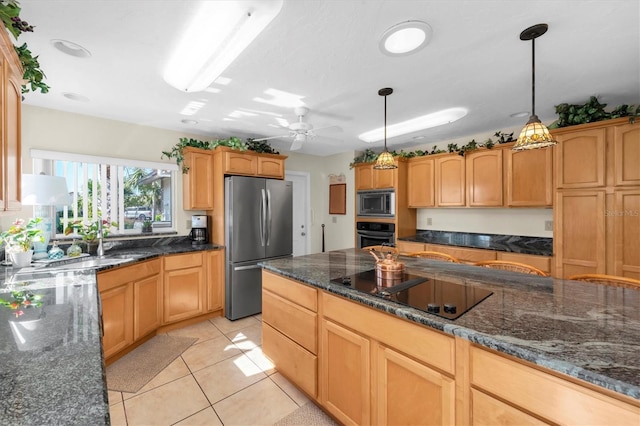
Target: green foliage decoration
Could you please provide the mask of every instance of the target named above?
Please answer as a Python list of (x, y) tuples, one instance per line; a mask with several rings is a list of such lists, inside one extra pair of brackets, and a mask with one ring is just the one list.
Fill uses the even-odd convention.
[(640, 116), (640, 106), (620, 105), (615, 108), (610, 112), (605, 111), (606, 104), (600, 103), (596, 96), (591, 96), (589, 100), (584, 104), (574, 104), (562, 103), (555, 106), (555, 110), (558, 115), (558, 119), (548, 126), (549, 129), (559, 128), (617, 118), (625, 117), (629, 117), (631, 122), (635, 121), (635, 117)]

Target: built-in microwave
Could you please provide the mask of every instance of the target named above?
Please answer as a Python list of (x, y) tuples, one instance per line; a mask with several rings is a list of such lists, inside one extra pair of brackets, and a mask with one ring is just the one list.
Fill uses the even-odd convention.
[(357, 191), (357, 216), (380, 217), (385, 217), (387, 218), (395, 216), (395, 190), (372, 190), (368, 191)]

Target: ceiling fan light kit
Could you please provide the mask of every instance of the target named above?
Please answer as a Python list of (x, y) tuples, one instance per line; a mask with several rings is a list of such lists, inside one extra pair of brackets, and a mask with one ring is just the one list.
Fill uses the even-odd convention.
[(240, 54), (269, 24), (279, 14), (284, 0), (253, 0), (240, 2), (222, 1), (203, 1), (201, 10), (197, 13), (173, 54), (163, 75), (165, 82), (184, 92), (197, 92), (205, 89), (214, 82)]
[(393, 93), (393, 88), (383, 88), (378, 91), (379, 95), (384, 97), (384, 151), (379, 155), (373, 168), (377, 170), (393, 169), (397, 168), (395, 161), (391, 153), (388, 151), (386, 141), (387, 112), (387, 96)]
[(520, 39), (524, 41), (531, 40), (532, 44), (532, 104), (531, 115), (528, 122), (522, 130), (516, 142), (512, 148), (513, 151), (543, 148), (555, 145), (557, 141), (553, 139), (548, 129), (539, 119), (535, 112), (535, 39), (546, 33), (548, 26), (547, 24), (538, 24), (525, 29), (520, 35)]

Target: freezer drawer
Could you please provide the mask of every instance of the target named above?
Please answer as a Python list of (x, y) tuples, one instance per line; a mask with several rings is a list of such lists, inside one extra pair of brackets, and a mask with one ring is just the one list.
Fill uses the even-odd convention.
[(262, 302), (261, 269), (256, 262), (244, 262), (240, 263), (227, 263), (226, 278), (225, 316), (230, 320), (234, 320), (260, 313)]

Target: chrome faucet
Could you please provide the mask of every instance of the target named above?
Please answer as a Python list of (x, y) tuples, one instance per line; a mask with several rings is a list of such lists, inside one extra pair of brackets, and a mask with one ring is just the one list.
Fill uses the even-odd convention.
[(98, 245), (96, 253), (98, 257), (100, 257), (104, 256), (103, 239), (103, 229), (102, 218), (98, 216), (98, 229), (97, 233)]

